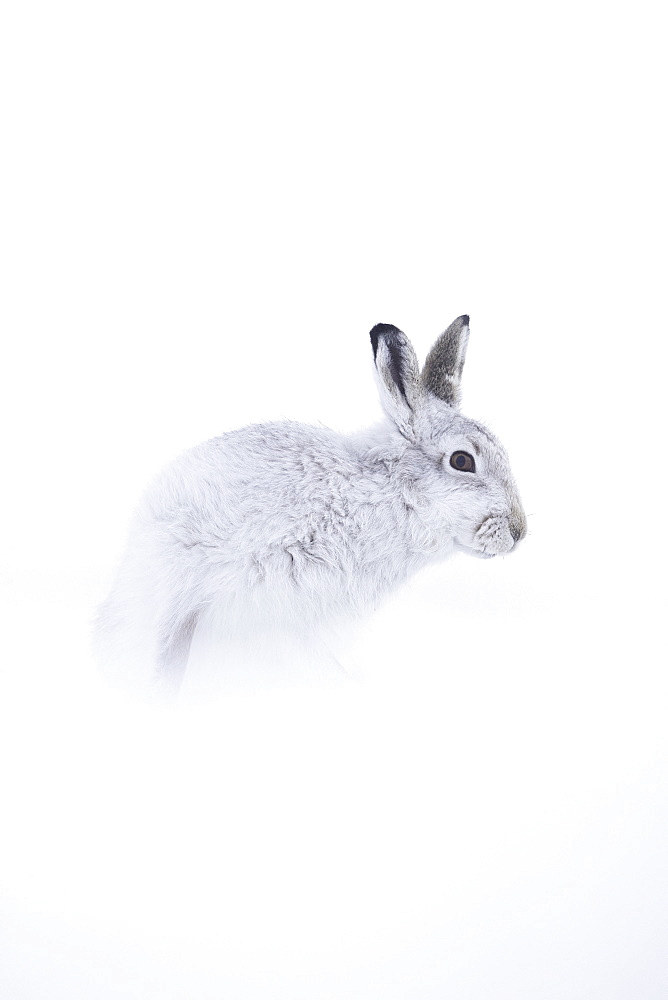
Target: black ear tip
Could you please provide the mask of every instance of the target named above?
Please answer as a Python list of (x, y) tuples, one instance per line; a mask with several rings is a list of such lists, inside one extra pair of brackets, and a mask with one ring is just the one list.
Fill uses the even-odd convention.
[(379, 337), (402, 332), (397, 327), (390, 324), (378, 323), (370, 330), (370, 339), (373, 347), (374, 359), (376, 356)]
[(462, 326), (469, 326), (470, 319), (468, 314), (464, 314), (457, 318), (461, 323)]
[(380, 336), (394, 333), (398, 333), (402, 332), (395, 326), (390, 324), (379, 323), (374, 326), (370, 332), (370, 335), (373, 340), (374, 336), (376, 339)]

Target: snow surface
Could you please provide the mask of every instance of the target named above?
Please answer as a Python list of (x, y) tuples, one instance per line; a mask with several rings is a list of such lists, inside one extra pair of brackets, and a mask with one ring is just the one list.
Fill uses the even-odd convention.
[[(442, 5), (170, 5), (141, 2), (92, 5), (25, 3), (4, 13), (0, 60), (6, 87), (2, 244), (4, 522), (1, 585), (5, 631), (0, 670), (0, 995), (8, 1000), (215, 1000), (521, 1000), (657, 1000), (668, 992), (667, 752), (663, 576), (666, 564), (660, 477), (664, 448), (658, 341), (666, 310), (659, 300), (665, 164), (657, 130), (663, 61), (653, 4), (614, 9), (587, 2), (551, 8), (519, 3), (450, 9)], [(379, 320), (403, 327), (422, 357), (447, 323), (464, 311), (472, 316), (463, 411), (488, 423), (508, 448), (530, 522), (530, 535), (511, 557), (487, 561), (459, 557), (413, 579), (371, 618), (340, 657), (352, 679), (337, 686), (298, 684), (155, 706), (104, 686), (87, 651), (90, 619), (110, 580), (133, 505), (151, 474), (182, 449), (245, 422), (287, 417), (353, 430), (378, 418), (367, 330)]]

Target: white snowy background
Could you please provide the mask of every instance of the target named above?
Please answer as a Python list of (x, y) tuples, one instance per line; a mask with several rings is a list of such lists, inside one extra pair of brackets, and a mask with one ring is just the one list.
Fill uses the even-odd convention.
[[(665, 421), (665, 55), (657, 3), (402, 3), (10, 2), (3, 6), (0, 45), (1, 104), (2, 562), (3, 639), (0, 672), (0, 995), (7, 1000), (248, 1000), (544, 1000), (657, 1000), (668, 992), (667, 768), (665, 649)], [(350, 430), (379, 418), (367, 330), (381, 320), (404, 328), (422, 357), (445, 326), (462, 311), (472, 315), (463, 410), (489, 423), (509, 449), (532, 533), (513, 556), (488, 562), (461, 557), (417, 577), (369, 620), (349, 654), (360, 681), (338, 690), (292, 689), (165, 707), (136, 702), (99, 682), (88, 652), (89, 619), (108, 586), (133, 506), (153, 472), (189, 445), (248, 422), (287, 416)]]

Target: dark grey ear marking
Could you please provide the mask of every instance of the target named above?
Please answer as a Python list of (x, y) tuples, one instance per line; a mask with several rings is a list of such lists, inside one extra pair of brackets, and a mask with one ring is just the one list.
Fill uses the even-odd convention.
[(425, 387), (436, 396), (452, 406), (458, 406), (460, 398), (460, 384), (468, 340), (469, 315), (464, 314), (457, 318), (438, 339), (431, 349), (424, 366), (422, 376)]
[(370, 335), (375, 361), (377, 353), (379, 338), (383, 337), (388, 350), (388, 365), (389, 373), (404, 399), (408, 404), (402, 371), (404, 358), (398, 338), (404, 338), (403, 333), (395, 326), (388, 324), (378, 324), (370, 330)]

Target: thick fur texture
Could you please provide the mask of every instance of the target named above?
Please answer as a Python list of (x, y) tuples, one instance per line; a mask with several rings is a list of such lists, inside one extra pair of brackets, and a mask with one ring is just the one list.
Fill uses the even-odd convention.
[[(484, 557), (509, 552), (526, 532), (526, 521), (503, 446), (484, 426), (458, 413), (461, 375), (468, 337), (468, 317), (459, 317), (437, 341), (421, 374), (411, 343), (398, 328), (381, 324), (371, 331), (376, 376), (386, 419), (377, 429), (347, 437), (330, 430), (289, 422), (253, 425), (213, 439), (183, 454), (157, 477), (145, 496), (133, 524), (127, 549), (110, 596), (99, 610), (96, 631), (102, 658), (152, 679), (178, 681), (186, 667), (193, 632), (200, 618), (215, 616), (231, 637), (282, 629), (307, 634), (332, 621), (356, 615), (419, 568), (459, 547)], [(474, 457), (475, 472), (465, 472), (451, 466), (450, 457), (460, 450)]]

